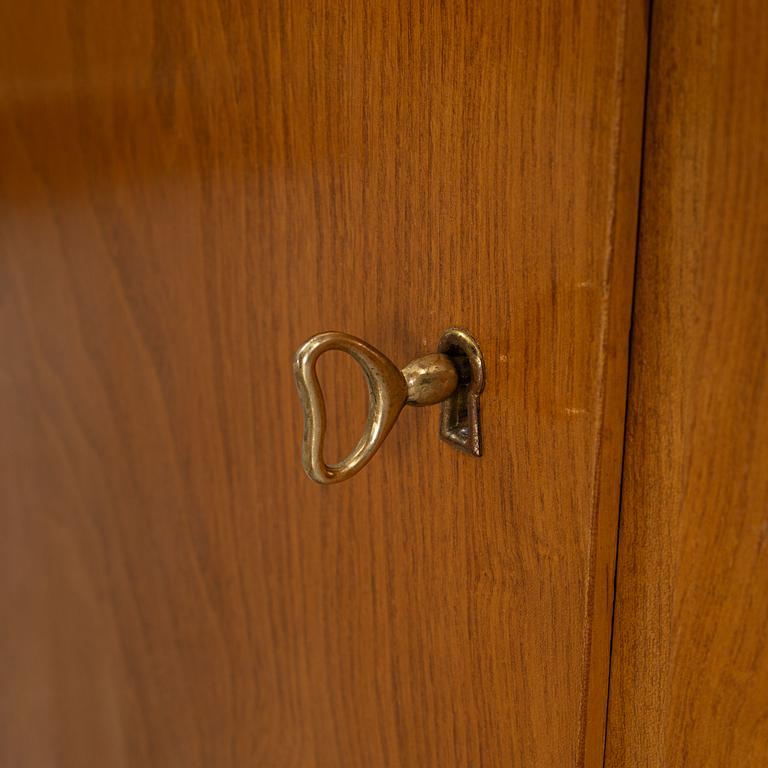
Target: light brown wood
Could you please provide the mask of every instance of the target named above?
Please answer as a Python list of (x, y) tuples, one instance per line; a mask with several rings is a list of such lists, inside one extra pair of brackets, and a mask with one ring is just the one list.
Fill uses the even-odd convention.
[[(1, 662), (3, 699), (0, 763), (15, 766), (436, 766), (601, 765), (639, 163), (645, 34), (641, 3), (422, 2), (140, 2), (80, 3), (3, 2), (0, 18), (0, 193), (2, 197), (0, 335)], [(489, 368), (482, 407), (485, 456), (477, 461), (439, 442), (437, 409), (409, 410), (365, 472), (338, 487), (318, 488), (303, 476), (300, 463), (301, 415), (290, 366), (291, 353), (313, 332), (338, 329), (361, 336), (401, 364), (434, 348), (443, 329), (463, 324), (479, 339)], [(323, 359), (322, 372), (333, 394), (331, 452), (353, 442), (365, 410), (360, 375), (349, 361)]]
[(768, 54), (764, 3), (756, 2), (724, 3), (688, 0), (654, 3), (640, 239), (631, 357), (631, 379), (620, 532), (616, 613), (606, 764), (612, 768), (687, 766), (768, 766), (768, 281)]

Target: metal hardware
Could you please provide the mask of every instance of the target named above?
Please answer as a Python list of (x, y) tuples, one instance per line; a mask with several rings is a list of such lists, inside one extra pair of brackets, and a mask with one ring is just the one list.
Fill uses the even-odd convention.
[[(404, 405), (424, 406), (442, 403), (440, 435), (448, 442), (473, 455), (480, 456), (480, 441), (478, 397), (483, 387), (483, 363), (477, 344), (464, 330), (452, 328), (443, 335), (437, 352), (413, 360), (400, 371), (385, 355), (357, 337), (340, 332), (325, 332), (312, 337), (299, 348), (294, 357), (294, 374), (304, 413), (304, 430), (302, 456), (305, 471), (312, 480), (324, 484), (336, 483), (353, 476), (369, 461), (393, 426)], [(330, 349), (348, 353), (362, 368), (368, 386), (370, 401), (368, 416), (363, 434), (351, 454), (337, 464), (325, 464), (323, 453), (326, 419), (324, 398), (316, 372), (316, 364), (319, 356)]]
[(475, 340), (465, 331), (459, 328), (451, 328), (444, 333), (438, 345), (438, 352), (448, 356), (456, 368), (458, 375), (458, 385), (450, 397), (442, 402), (440, 422), (440, 437), (447, 442), (472, 455), (480, 457), (482, 453), (480, 425), (479, 399), (484, 387), (484, 364), (481, 352)]

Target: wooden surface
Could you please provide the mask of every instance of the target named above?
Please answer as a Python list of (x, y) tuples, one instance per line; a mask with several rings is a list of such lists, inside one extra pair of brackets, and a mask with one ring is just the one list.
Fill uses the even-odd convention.
[(723, 3), (690, 0), (654, 3), (639, 256), (631, 354), (631, 381), (620, 529), (616, 618), (610, 693), (607, 766), (710, 766), (743, 768), (768, 766), (768, 321), (768, 49), (765, 44), (765, 5), (759, 2)]
[[(589, 3), (245, 2), (4, 3), (0, 17), (0, 192), (2, 199), (0, 280), (1, 764), (12, 766), (415, 766), (552, 766), (601, 765), (639, 163), (645, 32), (641, 4)], [(401, 363), (434, 347), (444, 327), (463, 324), (479, 338), (489, 368), (482, 403), (485, 457), (475, 461), (438, 442), (436, 410), (408, 410), (368, 469), (342, 487), (317, 488), (303, 476), (300, 464), (301, 415), (290, 366), (291, 352), (310, 334), (334, 328), (360, 335)], [(334, 398), (335, 447), (351, 443), (364, 406), (359, 374), (339, 360), (322, 368)]]

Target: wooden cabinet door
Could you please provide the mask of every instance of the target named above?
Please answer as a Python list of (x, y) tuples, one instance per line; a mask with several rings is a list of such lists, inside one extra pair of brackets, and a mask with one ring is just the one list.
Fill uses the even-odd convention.
[[(644, 89), (645, 19), (641, 2), (494, 2), (187, 0), (183, 2), (3, 2), (0, 17), (0, 341), (1, 675), (0, 764), (11, 766), (318, 766), (600, 766), (602, 757)], [(300, 466), (301, 413), (291, 374), (291, 354), (310, 334), (334, 328), (361, 336), (401, 363), (434, 347), (443, 329), (457, 323), (477, 336), (488, 367), (482, 410), (485, 455), (478, 461), (438, 441), (435, 410), (406, 412), (373, 463), (348, 483), (324, 488), (309, 483)], [(366, 399), (358, 370), (333, 356), (321, 368), (329, 392), (332, 453), (349, 447), (362, 423)]]

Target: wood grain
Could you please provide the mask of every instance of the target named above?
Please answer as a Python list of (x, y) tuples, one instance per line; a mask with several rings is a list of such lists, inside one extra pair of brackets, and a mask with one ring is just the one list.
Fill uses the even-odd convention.
[(768, 295), (768, 49), (765, 45), (765, 6), (758, 2), (727, 3), (688, 0), (654, 3), (640, 239), (631, 357), (631, 381), (621, 515), (615, 633), (610, 692), (607, 766), (748, 766), (768, 765), (768, 599)]
[[(601, 764), (639, 162), (645, 30), (640, 2), (277, 2), (189, 1), (3, 3), (0, 18), (0, 243), (0, 417), (2, 764), (16, 766), (435, 766), (596, 766)], [(300, 467), (301, 414), (289, 364), (293, 350), (312, 333), (337, 328), (361, 336), (401, 363), (429, 350), (452, 323), (468, 327), (481, 343), (489, 367), (483, 407), (485, 457), (476, 461), (438, 442), (436, 410), (408, 410), (368, 469), (343, 486), (315, 487)], [(334, 450), (352, 443), (364, 409), (359, 373), (339, 360), (324, 361), (323, 375), (333, 394)]]

